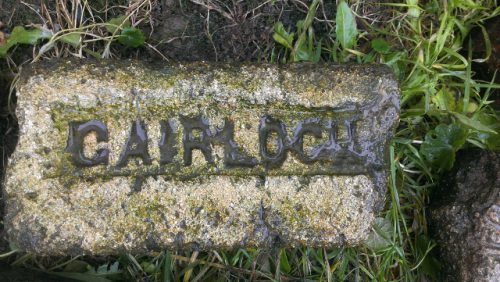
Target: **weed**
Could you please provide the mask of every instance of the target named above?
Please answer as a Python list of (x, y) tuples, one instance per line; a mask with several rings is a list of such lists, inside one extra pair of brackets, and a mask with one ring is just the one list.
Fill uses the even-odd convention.
[[(396, 3), (373, 3), (369, 1), (338, 1), (335, 20), (324, 15), (327, 0), (290, 1), (301, 9), (307, 8), (304, 18), (293, 26), (287, 26), (282, 22), (274, 23), (273, 36), (276, 44), (268, 56), (268, 61), (284, 63), (302, 61), (381, 63), (389, 65), (399, 79), (402, 92), (400, 126), (390, 148), (390, 180), (384, 212), (377, 218), (369, 239), (364, 245), (353, 248), (307, 248), (266, 250), (246, 249), (205, 252), (165, 251), (145, 256), (133, 256), (129, 254), (105, 259), (79, 257), (61, 261), (50, 261), (19, 253), (13, 264), (25, 264), (58, 275), (84, 281), (135, 280), (142, 281), (266, 280), (378, 281), (397, 280), (411, 281), (432, 279), (439, 280), (439, 263), (431, 252), (436, 245), (428, 236), (426, 213), (429, 192), (445, 170), (452, 168), (456, 151), (472, 146), (496, 150), (500, 149), (499, 122), (498, 113), (491, 107), (489, 97), (492, 90), (500, 87), (492, 82), (475, 80), (471, 65), (472, 61), (482, 62), (486, 58), (473, 58), (470, 47), (466, 53), (463, 47), (471, 44), (468, 36), (473, 27), (481, 27), (486, 44), (489, 39), (482, 25), (484, 21), (500, 14), (500, 9), (494, 0), (476, 1), (457, 0), (449, 1), (424, 1), (408, 0)], [(125, 12), (117, 8), (113, 19), (98, 20), (99, 12), (89, 6), (88, 1), (75, 1), (75, 6), (61, 10), (62, 17), (57, 17), (57, 24), (62, 28), (56, 32), (56, 21), (44, 13), (43, 20), (52, 33), (39, 50), (36, 57), (68, 53), (80, 56), (85, 53), (98, 57), (112, 57), (111, 44), (118, 41), (131, 47), (142, 46), (143, 39), (136, 31), (127, 29), (151, 22), (150, 13), (155, 1), (131, 1)], [(242, 11), (228, 9), (224, 2), (215, 0), (205, 1), (191, 1), (234, 21)], [(88, 11), (94, 18), (84, 19), (79, 16), (78, 9)], [(487, 49), (486, 56), (491, 55), (491, 49)], [(25, 43), (20, 38), (15, 43)], [(146, 40), (145, 45), (154, 49)], [(318, 34), (318, 29), (327, 30)]]

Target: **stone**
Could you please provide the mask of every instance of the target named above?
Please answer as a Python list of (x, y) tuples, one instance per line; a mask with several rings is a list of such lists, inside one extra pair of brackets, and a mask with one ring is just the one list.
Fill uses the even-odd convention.
[(431, 199), (433, 199), (431, 207), (431, 230), (440, 247), (440, 260), (444, 263), (443, 276), (443, 281), (500, 281), (500, 153), (474, 150), (458, 155), (456, 167), (446, 178), (446, 182), (441, 185)]
[(382, 65), (359, 65), (297, 64), (293, 65), (197, 63), (157, 65), (131, 61), (79, 61), (71, 60), (41, 63), (24, 68), (17, 86), (17, 115), (20, 127), (19, 142), (7, 168), (5, 189), (6, 209), (5, 225), (10, 241), (24, 251), (53, 255), (67, 254), (112, 254), (124, 251), (139, 253), (162, 249), (229, 249), (238, 247), (311, 246), (357, 245), (367, 237), (376, 214), (383, 206), (388, 174), (388, 147), (399, 118), (399, 87), (389, 68)]

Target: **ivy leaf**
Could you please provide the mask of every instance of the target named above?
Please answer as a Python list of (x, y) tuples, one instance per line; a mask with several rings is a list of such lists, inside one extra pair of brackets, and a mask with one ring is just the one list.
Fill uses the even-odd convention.
[(343, 0), (341, 0), (337, 8), (336, 21), (336, 36), (339, 41), (341, 45), (344, 49), (350, 49), (355, 45), (358, 32), (355, 17), (347, 3)]
[(376, 38), (371, 41), (371, 45), (373, 49), (377, 52), (381, 54), (388, 54), (390, 50), (390, 46), (388, 42), (385, 40), (381, 38)]
[(278, 22), (275, 26), (274, 28), (273, 39), (277, 42), (284, 46), (288, 49), (293, 49), (292, 44), (293, 46), (294, 33), (288, 33), (285, 29), (282, 23), (283, 22)]
[(128, 47), (136, 48), (141, 46), (145, 43), (145, 38), (143, 33), (140, 29), (132, 27), (127, 27), (122, 30), (122, 31), (119, 37), (118, 36), (118, 41), (122, 44)]
[(425, 139), (420, 149), (421, 154), (425, 157), (430, 164), (439, 171), (447, 170), (451, 169), (455, 160), (455, 153), (462, 147), (466, 140), (467, 136), (467, 132), (458, 124), (452, 124), (448, 125), (440, 124), (435, 129), (430, 131), (426, 134)]

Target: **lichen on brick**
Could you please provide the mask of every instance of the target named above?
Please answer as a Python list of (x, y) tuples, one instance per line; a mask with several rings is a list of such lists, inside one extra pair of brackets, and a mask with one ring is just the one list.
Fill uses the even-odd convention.
[(9, 162), (5, 192), (7, 208), (6, 226), (10, 240), (24, 250), (45, 254), (112, 254), (124, 250), (140, 253), (162, 248), (227, 249), (237, 247), (268, 247), (274, 244), (320, 246), (359, 244), (366, 236), (376, 213), (383, 205), (388, 163), (387, 145), (397, 124), (399, 109), (399, 88), (388, 68), (380, 65), (347, 65), (299, 64), (293, 65), (196, 63), (161, 65), (147, 65), (133, 61), (115, 61), (83, 62), (71, 60), (38, 64), (24, 69), (17, 87), (20, 136), (19, 144)]

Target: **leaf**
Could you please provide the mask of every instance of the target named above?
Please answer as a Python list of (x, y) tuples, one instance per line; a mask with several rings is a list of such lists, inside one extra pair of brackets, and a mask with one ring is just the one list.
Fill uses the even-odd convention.
[(62, 35), (59, 39), (63, 42), (71, 45), (74, 47), (78, 47), (80, 44), (80, 39), (81, 35), (82, 34), (74, 32), (76, 33), (70, 33)]
[(9, 38), (2, 44), (0, 44), (0, 57), (4, 57), (7, 53), (10, 48), (18, 44), (29, 44), (33, 45), (37, 43), (42, 39), (47, 39), (51, 38), (53, 34), (49, 30), (42, 28), (38, 28), (30, 30), (26, 30), (23, 26), (16, 26), (12, 31)]
[(97, 269), (92, 268), (87, 271), (86, 274), (91, 275), (100, 276), (112, 276), (123, 273), (122, 272), (122, 271), (118, 269), (119, 267), (119, 262), (117, 261), (110, 265), (106, 263), (97, 267)]
[(0, 57), (4, 57), (7, 53), (10, 48), (16, 44), (12, 41), (7, 40), (4, 44), (0, 44)]
[(18, 44), (28, 44), (33, 45), (37, 43), (40, 39), (47, 39), (51, 37), (52, 37), (52, 33), (46, 29), (40, 28), (29, 30), (24, 29), (24, 27), (20, 26), (16, 26), (13, 30), (11, 36), (10, 34), (9, 40), (13, 40), (14, 41)]
[(294, 52), (294, 60), (295, 62), (302, 61), (309, 61), (311, 57), (311, 53), (307, 46), (306, 41), (305, 43), (304, 41), (299, 44), (294, 45), (296, 46)]
[(172, 256), (170, 251), (165, 251), (165, 254), (163, 264), (162, 274), (163, 278), (163, 282), (169, 282), (173, 281), (172, 264)]
[(385, 40), (381, 38), (376, 38), (371, 41), (371, 45), (373, 49), (377, 52), (381, 54), (388, 54), (390, 50), (390, 48), (389, 43)]
[(128, 47), (136, 48), (141, 46), (145, 43), (145, 38), (143, 33), (140, 29), (132, 27), (127, 27), (122, 30), (121, 35), (118, 37), (118, 41), (122, 44)]
[(432, 96), (431, 101), (436, 105), (439, 110), (448, 111), (454, 111), (456, 108), (456, 103), (454, 95), (448, 90), (448, 89), (444, 88), (437, 92), (436, 95)]
[(418, 0), (407, 0), (408, 10), (408, 16), (415, 18), (418, 18), (420, 15), (420, 9), (418, 5)]
[(496, 134), (497, 132), (489, 127), (483, 124), (479, 121), (474, 119), (468, 118), (467, 116), (457, 113), (453, 113), (453, 114), (461, 123), (478, 131), (486, 132)]
[(113, 18), (107, 22), (107, 23), (105, 26), (106, 30), (110, 33), (114, 34), (119, 27), (121, 26), (122, 29), (126, 28), (131, 26), (130, 22), (127, 17), (128, 16), (124, 15), (119, 17)]
[(101, 54), (98, 53), (91, 50), (87, 48), (83, 48), (84, 51), (89, 54), (95, 58), (100, 59), (102, 58)]
[(87, 271), (90, 266), (88, 263), (80, 260), (74, 260), (65, 266), (64, 271), (65, 272), (71, 272), (82, 273)]
[(158, 270), (156, 266), (152, 263), (147, 261), (143, 261), (141, 264), (142, 269), (147, 273), (149, 274), (153, 274), (157, 272)]
[(345, 49), (350, 49), (355, 45), (358, 32), (355, 18), (350, 8), (347, 3), (343, 0), (341, 0), (337, 8), (336, 23), (336, 36), (341, 45)]
[(321, 57), (322, 45), (322, 41), (320, 40), (317, 45), (316, 48), (316, 50), (311, 60), (316, 63), (319, 62), (319, 61)]
[(116, 261), (110, 266), (110, 268), (108, 272), (108, 273), (117, 274), (115, 273), (120, 273), (121, 271), (119, 269), (119, 263), (120, 262)]
[(391, 238), (392, 226), (391, 221), (385, 218), (377, 217), (374, 222), (372, 230), (368, 236), (367, 240), (365, 241), (365, 245), (369, 248), (376, 251), (386, 248), (391, 245)]
[(73, 272), (47, 272), (51, 275), (67, 278), (79, 281), (90, 282), (111, 282), (112, 280), (106, 278), (93, 275), (89, 274)]
[(291, 267), (287, 257), (285, 249), (282, 249), (280, 253), (280, 267), (283, 271), (285, 273), (290, 273), (291, 269)]
[(485, 143), (490, 150), (500, 150), (500, 132), (500, 118), (495, 115), (490, 115), (482, 113), (482, 114), (478, 115), (478, 120), (483, 124), (487, 126), (490, 126), (495, 129), (497, 133), (495, 134), (492, 133), (478, 132), (478, 138), (484, 143)]
[(425, 139), (420, 149), (421, 154), (431, 163), (431, 165), (439, 171), (451, 169), (455, 160), (455, 152), (462, 147), (466, 140), (467, 136), (467, 132), (458, 124), (452, 124), (448, 125), (440, 124), (435, 129), (430, 131), (426, 134)]
[(421, 256), (425, 254), (425, 257), (421, 263), (420, 269), (425, 273), (435, 279), (432, 281), (438, 281), (440, 273), (441, 267), (441, 263), (433, 255), (432, 250), (435, 245), (429, 238), (423, 234), (417, 236), (416, 245), (417, 249)]
[(292, 45), (293, 45), (294, 33), (288, 33), (285, 29), (282, 23), (283, 22), (279, 22), (275, 25), (274, 30), (273, 39), (277, 42), (289, 49), (291, 50), (293, 48)]

